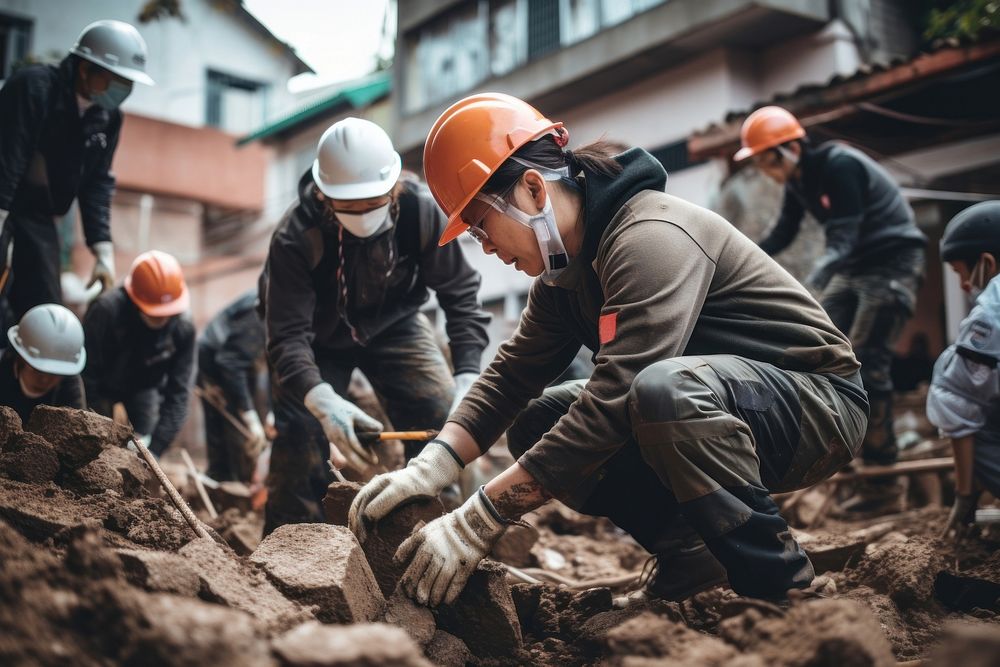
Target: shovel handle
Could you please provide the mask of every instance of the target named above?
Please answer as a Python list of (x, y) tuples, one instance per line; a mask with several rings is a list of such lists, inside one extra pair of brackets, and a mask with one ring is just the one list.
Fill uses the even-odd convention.
[(364, 444), (371, 444), (378, 441), (393, 440), (405, 440), (409, 441), (430, 440), (439, 433), (435, 430), (425, 430), (421, 431), (407, 431), (359, 432), (356, 434), (360, 442)]

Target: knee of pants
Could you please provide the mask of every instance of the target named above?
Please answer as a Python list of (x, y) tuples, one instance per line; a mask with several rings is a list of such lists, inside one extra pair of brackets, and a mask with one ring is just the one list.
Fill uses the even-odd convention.
[(703, 412), (698, 406), (694, 396), (706, 393), (706, 386), (693, 372), (688, 365), (672, 360), (662, 360), (651, 365), (635, 376), (630, 389), (628, 399), (629, 412), (633, 425), (682, 421), (693, 417)]

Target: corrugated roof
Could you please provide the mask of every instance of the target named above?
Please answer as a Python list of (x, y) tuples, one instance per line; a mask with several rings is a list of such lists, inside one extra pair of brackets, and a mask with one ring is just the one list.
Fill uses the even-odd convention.
[(291, 131), (297, 127), (312, 121), (325, 114), (341, 106), (356, 109), (366, 106), (388, 95), (391, 89), (392, 81), (390, 72), (383, 71), (348, 84), (327, 95), (275, 120), (254, 132), (239, 139), (236, 145), (242, 145), (276, 136)]

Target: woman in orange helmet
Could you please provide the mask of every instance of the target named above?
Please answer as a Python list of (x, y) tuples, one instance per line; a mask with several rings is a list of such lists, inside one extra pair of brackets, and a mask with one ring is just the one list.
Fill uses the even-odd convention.
[(154, 250), (140, 254), (134, 261), (122, 287), (105, 293), (92, 303), (83, 320), (86, 341), (87, 363), (83, 376), (89, 406), (99, 413), (111, 417), (115, 403), (122, 403), (136, 432), (155, 455), (160, 456), (171, 444), (186, 419), (195, 365), (195, 328), (186, 313), (189, 307), (189, 292), (180, 266), (174, 256)]
[[(875, 464), (892, 464), (898, 456), (893, 424), (891, 364), (896, 342), (905, 322), (912, 316), (924, 268), (926, 236), (917, 228), (913, 212), (892, 177), (877, 163), (859, 150), (837, 141), (811, 146), (799, 121), (784, 108), (769, 105), (750, 114), (741, 128), (742, 147), (734, 156), (735, 161), (751, 159), (759, 169), (785, 188), (780, 218), (758, 245), (772, 256), (784, 250), (795, 238), (806, 211), (824, 227), (826, 247), (804, 284), (819, 295), (821, 304), (841, 331), (847, 333), (862, 365), (862, 377), (869, 396), (872, 413), (862, 450), (863, 459)], [(869, 488), (857, 497), (856, 510), (872, 509), (883, 500), (892, 500), (893, 488), (883, 484)]]
[[(357, 496), (348, 519), (362, 541), (369, 525), (409, 497), (435, 495), (455, 478), (463, 466), (489, 448), (505, 430), (517, 462), (474, 494), (462, 507), (427, 525), (402, 544), (396, 558), (411, 560), (401, 586), (419, 601), (432, 605), (453, 600), (508, 524), (553, 496), (586, 513), (608, 516), (658, 557), (659, 567), (649, 592), (662, 597), (679, 597), (717, 581), (720, 570), (740, 594), (778, 598), (813, 581), (813, 568), (768, 493), (803, 487), (829, 476), (853, 456), (865, 429), (867, 405), (852, 347), (806, 290), (728, 222), (709, 211), (664, 193), (666, 175), (659, 162), (639, 148), (611, 156), (600, 144), (569, 151), (567, 130), (517, 98), (493, 93), (469, 97), (449, 107), (432, 128), (425, 144), (424, 167), (428, 185), (449, 219), (442, 244), (466, 231), (505, 263), (536, 277), (518, 327), (426, 450), (448, 451), (453, 462), (428, 472), (413, 466), (374, 478)], [(547, 389), (583, 344), (595, 354), (593, 377)], [(682, 527), (698, 535), (685, 538)]]

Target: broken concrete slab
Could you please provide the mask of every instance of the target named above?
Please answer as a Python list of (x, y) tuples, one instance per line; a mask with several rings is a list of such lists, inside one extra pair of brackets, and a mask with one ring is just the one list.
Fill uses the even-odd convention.
[(283, 631), (313, 616), (282, 595), (263, 574), (244, 565), (236, 556), (225, 551), (211, 539), (200, 538), (191, 541), (179, 550), (179, 554), (186, 559), (197, 573), (201, 584), (201, 595), (210, 600), (250, 613), (273, 632)]
[(385, 602), (362, 550), (353, 534), (345, 527), (326, 524), (288, 524), (278, 528), (264, 539), (250, 557), (250, 561), (262, 567), (271, 582), (288, 597), (304, 605), (316, 605), (316, 618), (328, 623), (355, 623), (375, 620), (381, 616), (385, 607)]
[(355, 497), (363, 485), (353, 482), (333, 482), (328, 486), (327, 493), (323, 500), (323, 505), (326, 519), (330, 524), (348, 526), (348, 516), (350, 507)]
[(126, 449), (118, 448), (106, 448), (92, 461), (72, 471), (62, 479), (61, 486), (76, 493), (84, 495), (100, 494), (106, 491), (113, 491), (125, 497), (139, 497), (144, 495), (144, 489), (152, 478), (152, 473), (146, 464), (134, 453)]
[(17, 481), (35, 484), (42, 484), (52, 481), (59, 471), (59, 460), (54, 447), (39, 435), (27, 432), (17, 432), (7, 436), (2, 453), (0, 453), (0, 475)]
[(98, 504), (81, 506), (72, 495), (51, 485), (41, 486), (0, 478), (0, 517), (12, 525), (23, 535), (33, 541), (39, 542), (49, 539), (62, 532), (70, 530), (87, 519), (103, 520), (107, 514)]
[(89, 411), (39, 405), (32, 412), (25, 429), (43, 437), (56, 449), (65, 472), (81, 467), (98, 457), (103, 449), (109, 447), (125, 447), (134, 434), (129, 426), (118, 424), (112, 420)]
[(439, 606), (434, 611), (438, 627), (462, 639), (473, 654), (481, 658), (501, 658), (522, 647), (522, 633), (506, 576), (506, 569), (496, 561), (484, 560), (470, 578), (465, 588), (453, 604)]
[(384, 622), (403, 628), (419, 646), (425, 646), (430, 642), (437, 630), (435, 618), (429, 608), (416, 604), (410, 598), (398, 588), (387, 601)]
[(22, 431), (22, 422), (17, 412), (12, 408), (8, 406), (0, 406), (0, 450), (5, 449), (8, 438)]
[(200, 589), (201, 584), (197, 573), (185, 558), (168, 552), (119, 549), (115, 551), (120, 559), (127, 579), (132, 584), (152, 592), (171, 593), (184, 596), (196, 596)]
[(210, 499), (218, 512), (221, 513), (229, 509), (237, 509), (242, 515), (252, 511), (252, 495), (248, 486), (242, 482), (234, 481), (220, 481), (217, 487), (209, 487), (207, 491)]
[(529, 567), (537, 564), (534, 556), (531, 552), (531, 548), (538, 542), (539, 534), (536, 528), (527, 524), (521, 525), (510, 525), (494, 546), (490, 557), (516, 567)]
[(119, 664), (175, 666), (198, 665), (239, 665), (243, 667), (271, 667), (275, 664), (263, 629), (250, 614), (199, 600), (163, 594), (142, 594), (133, 596), (136, 602), (127, 606), (136, 617), (128, 622), (120, 642)]
[(324, 625), (317, 622), (303, 624), (272, 641), (272, 649), (285, 667), (366, 667), (378, 665), (397, 667), (433, 667), (422, 655), (419, 648), (402, 629), (380, 623), (370, 623), (341, 626)]
[(425, 655), (433, 664), (439, 667), (461, 667), (474, 662), (474, 656), (462, 640), (449, 633), (438, 630), (425, 648)]

